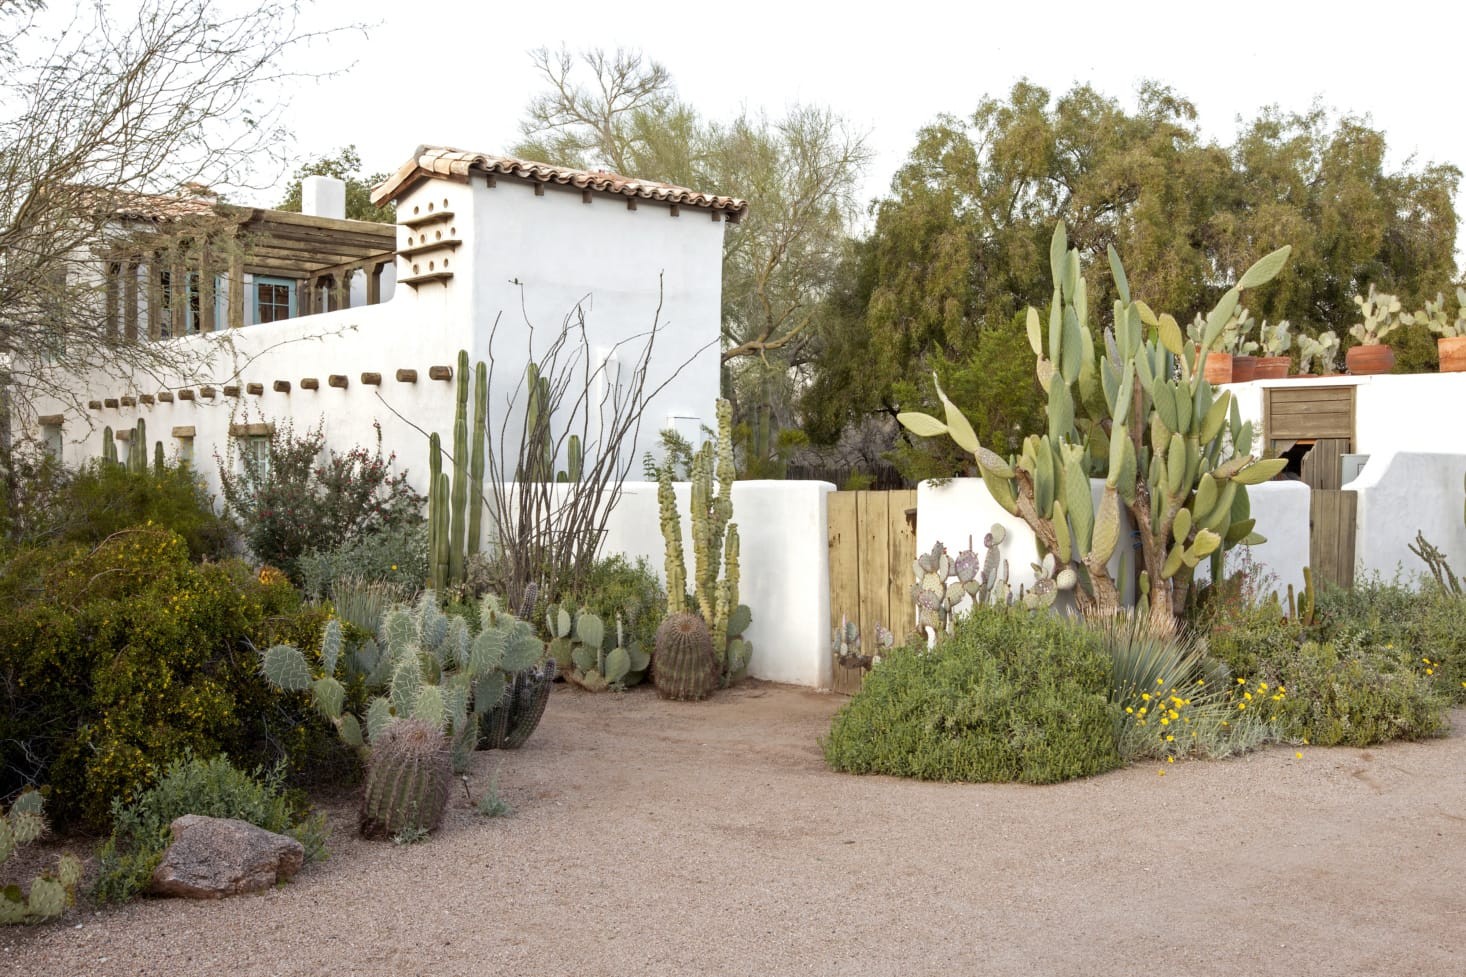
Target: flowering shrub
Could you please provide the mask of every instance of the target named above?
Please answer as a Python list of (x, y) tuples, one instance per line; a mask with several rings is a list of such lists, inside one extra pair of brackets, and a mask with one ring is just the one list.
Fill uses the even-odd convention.
[(131, 801), (169, 761), (190, 748), (204, 755), (226, 750), (243, 760), (268, 761), (311, 740), (312, 720), (299, 712), (281, 715), (278, 696), (258, 675), (257, 658), (247, 639), (261, 642), (302, 631), (318, 634), (321, 610), (301, 609), (299, 595), (285, 582), (264, 583), (241, 561), (194, 564), (180, 535), (155, 527), (140, 527), (115, 534), (95, 547), (65, 543), (24, 553), (0, 567), (0, 588), (8, 607), (0, 619), (0, 796), (26, 785), (49, 784), (48, 811), (56, 822), (102, 827), (108, 822), (113, 797)]
[(301, 580), (299, 558), (308, 551), (332, 551), (347, 541), (391, 529), (408, 528), (422, 522), (422, 498), (408, 485), (405, 473), (393, 473), (395, 455), (382, 456), (380, 426), (374, 450), (356, 446), (342, 454), (327, 449), (321, 424), (297, 437), (288, 421), (274, 428), (269, 437), (268, 461), (247, 450), (238, 454), (239, 472), (231, 469), (231, 459), (217, 458), (224, 498), (254, 558), (284, 570), (292, 580)]

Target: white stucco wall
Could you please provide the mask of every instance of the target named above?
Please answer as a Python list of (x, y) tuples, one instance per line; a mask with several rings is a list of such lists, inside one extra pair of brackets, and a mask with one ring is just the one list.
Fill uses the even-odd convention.
[(1462, 515), (1466, 497), (1463, 480), (1466, 475), (1466, 454), (1437, 454), (1403, 451), (1372, 452), (1368, 463), (1357, 478), (1343, 487), (1358, 493), (1356, 548), (1356, 570), (1408, 582), (1426, 571), (1426, 565), (1408, 549), (1420, 531), (1430, 543), (1442, 550), (1458, 575), (1466, 566), (1466, 515)]
[[(1000, 549), (1001, 557), (1008, 562), (1008, 580), (1015, 593), (1020, 585), (1027, 589), (1035, 579), (1033, 565), (1039, 561), (1036, 537), (1021, 518), (1010, 514), (997, 503), (980, 478), (957, 478), (940, 485), (924, 481), (918, 486), (916, 541), (918, 554), (929, 552), (936, 542), (942, 542), (952, 555), (971, 547), (983, 556), (982, 539), (994, 523), (1001, 524), (1008, 530)], [(1122, 505), (1120, 543), (1108, 564), (1112, 577), (1122, 580), (1121, 564), (1124, 542), (1131, 539), (1130, 520)], [(1091, 479), (1092, 496), (1097, 505), (1104, 488), (1104, 480)], [(1122, 586), (1122, 600), (1133, 600), (1132, 586), (1126, 581)], [(1132, 553), (1129, 565), (1133, 573), (1136, 556)]]
[[(1297, 593), (1304, 587), (1303, 569), (1310, 564), (1310, 516), (1311, 490), (1306, 484), (1296, 481), (1276, 481), (1248, 487), (1251, 515), (1256, 521), (1255, 531), (1265, 537), (1267, 542), (1253, 546), (1236, 547), (1228, 553), (1226, 570), (1229, 574), (1243, 561), (1250, 561), (1257, 570), (1264, 589), (1258, 594), (1259, 598), (1273, 592), (1285, 600), (1287, 587), (1291, 584)], [(1209, 559), (1197, 566), (1196, 577), (1198, 583), (1211, 580)]]
[[(827, 497), (834, 485), (811, 481), (737, 481), (733, 487), (734, 521), (738, 524), (740, 541), (740, 600), (752, 610), (752, 624), (746, 636), (754, 647), (749, 672), (755, 678), (822, 689), (830, 688), (832, 668), (829, 649), (829, 575), (827, 529)], [(644, 556), (665, 584), (665, 554), (655, 482), (625, 482), (620, 500), (608, 523), (601, 555), (622, 554), (632, 561)], [(687, 575), (694, 573), (690, 518), (690, 482), (676, 483)]]
[(1390, 451), (1435, 452), (1466, 452), (1466, 426), (1450, 422), (1432, 423), (1431, 419), (1449, 405), (1466, 404), (1466, 373), (1427, 373), (1371, 376), (1344, 376), (1310, 379), (1268, 380), (1224, 385), (1220, 388), (1232, 391), (1244, 420), (1252, 420), (1260, 434), (1263, 420), (1263, 391), (1268, 388), (1323, 386), (1355, 386), (1355, 452), (1367, 454)]

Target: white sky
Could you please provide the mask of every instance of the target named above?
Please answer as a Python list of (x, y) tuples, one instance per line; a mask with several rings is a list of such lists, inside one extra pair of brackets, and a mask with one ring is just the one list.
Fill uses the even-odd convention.
[(1392, 3), (1192, 2), (884, 3), (815, 4), (750, 0), (737, 4), (618, 5), (573, 1), (493, 3), (319, 0), (314, 20), (371, 23), (367, 35), (338, 36), (321, 55), (327, 62), (355, 63), (338, 78), (295, 92), (290, 114), (302, 161), (355, 142), (369, 171), (395, 169), (419, 143), (447, 144), (490, 153), (508, 151), (529, 96), (541, 87), (526, 52), (537, 47), (635, 47), (668, 66), (681, 96), (708, 117), (729, 118), (743, 105), (776, 113), (797, 102), (827, 105), (865, 132), (875, 155), (864, 184), (863, 202), (882, 194), (914, 143), (917, 130), (942, 112), (969, 115), (984, 94), (1002, 96), (1024, 75), (1057, 94), (1082, 81), (1130, 106), (1139, 81), (1153, 77), (1194, 102), (1205, 134), (1229, 142), (1239, 116), (1250, 119), (1267, 103), (1302, 112), (1318, 97), (1331, 109), (1367, 116), (1386, 133), (1393, 167), (1409, 158), (1466, 166), (1466, 127), (1461, 118), (1461, 93), (1466, 81), (1459, 54), (1466, 31), (1466, 7), (1452, 0), (1396, 0)]

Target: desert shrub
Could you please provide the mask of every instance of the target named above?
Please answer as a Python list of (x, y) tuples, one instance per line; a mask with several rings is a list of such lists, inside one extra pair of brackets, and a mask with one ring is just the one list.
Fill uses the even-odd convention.
[(211, 498), (205, 492), (197, 472), (186, 465), (170, 466), (158, 471), (150, 467), (145, 472), (133, 472), (120, 465), (97, 462), (90, 463), (76, 473), (64, 498), (68, 511), (63, 538), (77, 542), (96, 543), (125, 528), (149, 524), (173, 531), (184, 539), (193, 558), (222, 558), (230, 553), (232, 535), (229, 523), (214, 512)]
[(1427, 587), (1419, 595), (1405, 635), (1407, 647), (1437, 688), (1455, 702), (1466, 701), (1466, 599), (1436, 587)]
[(868, 675), (860, 691), (839, 711), (823, 744), (825, 759), (834, 769), (856, 773), (879, 773), (935, 780), (1053, 782), (1102, 772), (1121, 765), (1114, 734), (1114, 708), (1108, 701), (1112, 665), (1096, 634), (1056, 616), (999, 608), (979, 608), (958, 621), (951, 637), (932, 652), (913, 645), (894, 651)]
[(356, 446), (342, 454), (328, 448), (321, 424), (297, 437), (290, 422), (277, 425), (269, 436), (269, 455), (267, 463), (248, 451), (239, 455), (240, 472), (233, 471), (230, 459), (218, 458), (222, 494), (252, 554), (260, 561), (278, 567), (297, 581), (301, 580), (300, 556), (311, 551), (333, 551), (350, 540), (369, 536), (386, 529), (406, 529), (421, 523), (423, 499), (408, 485), (405, 473), (393, 473), (395, 455), (382, 456), (379, 429), (374, 450)]
[(272, 760), (306, 747), (321, 725), (307, 713), (278, 717), (278, 697), (261, 678), (252, 641), (318, 634), (321, 610), (303, 607), (299, 595), (286, 582), (264, 583), (241, 561), (194, 564), (182, 536), (155, 527), (120, 532), (97, 546), (59, 544), (26, 553), (0, 567), (0, 591), (10, 602), (0, 619), (0, 796), (27, 785), (48, 784), (50, 814), (59, 825), (106, 826), (114, 797), (129, 802), (151, 783), (163, 766), (189, 749), (205, 755), (225, 750), (247, 761)]
[(394, 584), (409, 597), (423, 586), (428, 577), (427, 538), (425, 525), (419, 523), (387, 526), (360, 537), (349, 539), (334, 549), (309, 551), (300, 557), (298, 563), (303, 591), (313, 599), (334, 599), (336, 582), (340, 580)]
[(1448, 727), (1449, 700), (1434, 688), (1432, 677), (1424, 675), (1408, 653), (1399, 649), (1309, 642), (1284, 659), (1262, 663), (1261, 676), (1286, 695), (1278, 701), (1253, 701), (1277, 716), (1277, 726), (1283, 738), (1318, 745), (1362, 746), (1399, 739), (1412, 740), (1442, 735)]
[(99, 875), (93, 895), (101, 902), (126, 902), (144, 891), (170, 840), (170, 824), (177, 818), (188, 814), (242, 820), (272, 832), (291, 836), (302, 843), (308, 862), (325, 856), (326, 823), (323, 816), (311, 816), (300, 800), (283, 790), (283, 769), (278, 766), (267, 772), (239, 770), (222, 754), (206, 761), (188, 753), (170, 765), (156, 783), (128, 805), (118, 801), (112, 810), (112, 831), (99, 850)]
[(624, 624), (627, 642), (639, 641), (644, 649), (653, 648), (656, 632), (666, 611), (666, 594), (657, 575), (645, 558), (639, 558), (634, 564), (619, 554), (596, 561), (580, 591), (567, 604), (574, 608), (584, 607), (601, 618), (609, 634), (614, 634), (618, 613)]

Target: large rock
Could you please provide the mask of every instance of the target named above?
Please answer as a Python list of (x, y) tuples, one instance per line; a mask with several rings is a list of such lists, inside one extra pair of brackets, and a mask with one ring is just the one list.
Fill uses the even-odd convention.
[(262, 829), (243, 820), (184, 815), (171, 823), (172, 842), (152, 877), (151, 891), (157, 894), (202, 899), (214, 899), (245, 892), (263, 890), (293, 877), (304, 862), (304, 848), (297, 840)]

